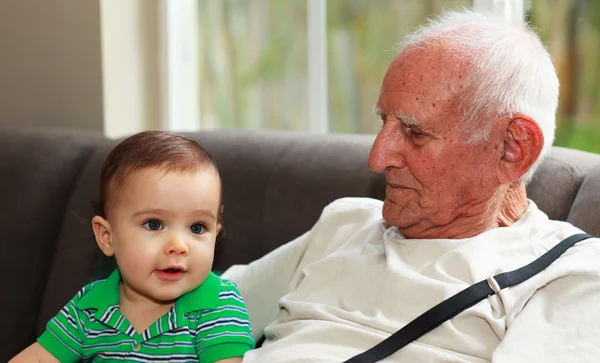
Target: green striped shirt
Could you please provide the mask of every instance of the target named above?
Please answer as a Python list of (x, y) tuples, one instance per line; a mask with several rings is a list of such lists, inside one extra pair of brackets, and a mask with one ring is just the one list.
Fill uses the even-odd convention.
[(255, 346), (244, 301), (233, 282), (221, 279), (211, 272), (201, 286), (179, 298), (171, 309), (140, 335), (119, 310), (119, 289), (120, 275), (117, 269), (108, 279), (94, 282), (87, 285), (48, 323), (45, 332), (39, 337), (38, 342), (63, 363), (84, 360), (92, 362), (213, 362), (223, 359), (242, 356)]

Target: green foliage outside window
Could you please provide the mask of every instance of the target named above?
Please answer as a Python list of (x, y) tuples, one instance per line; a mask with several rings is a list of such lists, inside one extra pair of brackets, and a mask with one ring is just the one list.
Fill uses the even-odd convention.
[[(199, 0), (199, 8), (201, 62), (200, 71), (202, 128), (270, 128), (307, 130), (307, 59), (308, 49), (306, 0)], [(473, 5), (471, 0), (327, 0), (327, 15), (329, 131), (344, 133), (377, 133), (381, 124), (372, 112), (385, 71), (395, 54), (393, 47), (406, 34), (425, 22), (427, 18), (448, 9), (459, 9)], [(600, 153), (600, 30), (600, 0), (526, 0), (527, 11), (526, 18), (537, 30), (553, 57), (561, 84), (561, 95), (557, 121), (556, 144)]]

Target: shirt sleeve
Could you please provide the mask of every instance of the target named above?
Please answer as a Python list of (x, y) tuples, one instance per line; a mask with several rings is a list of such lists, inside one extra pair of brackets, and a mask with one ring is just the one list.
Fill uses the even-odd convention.
[(364, 198), (343, 198), (335, 201), (325, 207), (319, 219), (311, 230), (248, 265), (237, 265), (232, 267), (224, 273), (221, 277), (235, 281), (247, 305), (255, 340), (258, 341), (263, 334), (264, 328), (276, 319), (279, 312), (278, 304), (281, 298), (294, 289), (300, 272), (307, 264), (320, 259), (327, 254), (327, 250), (335, 248), (336, 243), (343, 243), (353, 234), (355, 230), (369, 221), (381, 219), (381, 201)]
[(45, 330), (37, 341), (50, 353), (63, 363), (78, 362), (82, 359), (82, 330), (80, 324), (79, 313), (75, 306), (75, 301), (79, 295), (74, 298), (65, 306), (64, 306), (54, 318), (48, 322)]
[(202, 318), (196, 329), (196, 348), (200, 362), (204, 362), (211, 363), (220, 360), (235, 357), (243, 357), (245, 352), (254, 348), (254, 341), (246, 307), (244, 301), (235, 284), (232, 281), (222, 280), (221, 290), (219, 296), (219, 303), (216, 309), (202, 312)]
[(519, 362), (596, 362), (600, 356), (600, 276), (588, 275), (570, 275), (553, 281), (535, 293), (524, 308), (508, 327), (504, 338), (493, 353), (492, 358), (492, 363)]
[(260, 339), (266, 326), (276, 319), (279, 311), (278, 302), (289, 290), (290, 281), (298, 266), (306, 250), (308, 240), (307, 233), (276, 249), (260, 259), (246, 266), (234, 266), (221, 277), (235, 281), (247, 305), (255, 340)]

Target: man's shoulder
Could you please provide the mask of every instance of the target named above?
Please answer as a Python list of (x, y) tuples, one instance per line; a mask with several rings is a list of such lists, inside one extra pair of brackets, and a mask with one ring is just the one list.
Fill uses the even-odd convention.
[[(596, 236), (592, 236), (576, 243), (570, 247), (539, 274), (539, 289), (552, 282), (566, 277), (577, 276), (589, 278), (595, 280), (600, 279), (600, 239)], [(537, 225), (531, 236), (532, 240), (532, 245), (535, 251), (535, 258), (539, 258), (564, 240), (574, 235), (586, 233), (579, 228), (567, 222), (548, 219)]]
[[(593, 236), (578, 242), (571, 247), (558, 259), (564, 266), (565, 270), (565, 274), (577, 274), (600, 276), (600, 238)], [(559, 239), (551, 242), (547, 247), (553, 247), (565, 239), (573, 235), (583, 233), (585, 233), (575, 227), (567, 233), (562, 234)]]
[(336, 200), (325, 207), (319, 219), (312, 229), (307, 237), (309, 241), (309, 247), (306, 253), (314, 258), (317, 256), (323, 256), (353, 241), (363, 241), (355, 243), (361, 243), (373, 233), (382, 233), (382, 206), (383, 202), (375, 199), (354, 197), (352, 198), (344, 198)]
[[(573, 235), (587, 233), (578, 227), (568, 222), (557, 220), (546, 219), (538, 222), (532, 232), (531, 239), (538, 241), (544, 252), (552, 248), (560, 242)], [(578, 242), (568, 250), (565, 254), (578, 253), (590, 249), (600, 251), (600, 237), (591, 235), (591, 237)]]
[(324, 235), (328, 236), (333, 233), (338, 235), (342, 228), (348, 232), (351, 230), (360, 230), (364, 228), (369, 228), (375, 223), (382, 221), (382, 208), (383, 202), (379, 200), (368, 198), (350, 197), (335, 200), (325, 207), (320, 217), (311, 232), (312, 235)]
[[(587, 232), (569, 222), (565, 221), (550, 219), (546, 213), (539, 209), (532, 200), (530, 204), (525, 214), (514, 226), (521, 229), (526, 232), (527, 237), (534, 246), (539, 247), (538, 254), (545, 253), (563, 240), (573, 235)], [(591, 238), (578, 242), (565, 253), (566, 256), (584, 251), (590, 249), (600, 251), (600, 239), (596, 236), (592, 236)]]
[(374, 215), (378, 218), (381, 218), (381, 213), (383, 202), (377, 199), (362, 197), (345, 197), (333, 201), (324, 208), (322, 214), (322, 218), (341, 215), (349, 216), (354, 215), (361, 217)]

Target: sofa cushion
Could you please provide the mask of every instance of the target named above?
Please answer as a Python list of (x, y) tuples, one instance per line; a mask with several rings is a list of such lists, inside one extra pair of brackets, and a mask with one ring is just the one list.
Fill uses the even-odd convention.
[(552, 219), (566, 221), (568, 217), (573, 203), (584, 179), (589, 170), (596, 165), (600, 159), (598, 155), (577, 150), (558, 147), (553, 147), (548, 156), (542, 163), (534, 175), (527, 188), (528, 195), (538, 206), (543, 211)]
[(10, 244), (2, 255), (1, 265), (5, 278), (3, 289), (5, 296), (2, 300), (2, 311), (6, 312), (3, 316), (0, 334), (1, 349), (0, 361), (8, 361), (16, 353), (35, 341), (36, 336), (35, 325), (42, 302), (42, 297), (53, 256), (55, 252), (56, 242), (67, 203), (80, 173), (100, 136), (88, 133), (43, 129), (15, 128), (3, 126), (0, 130), (0, 140), (3, 156), (0, 160), (0, 189), (3, 195), (0, 211), (0, 228), (5, 239), (4, 244)]
[[(366, 162), (375, 135), (318, 135), (306, 133), (274, 131), (205, 131), (186, 134), (201, 143), (214, 157), (222, 177), (224, 198), (224, 237), (217, 242), (214, 269), (223, 270), (232, 265), (253, 261), (310, 229), (325, 206), (335, 199), (347, 196), (364, 196), (383, 199), (385, 191), (384, 177), (370, 172)], [(91, 205), (98, 197), (98, 179), (102, 163), (116, 141), (103, 141), (91, 158), (74, 188), (62, 226), (43, 299), (43, 306), (37, 322), (37, 333), (41, 331), (47, 322), (95, 273), (100, 252), (93, 239), (90, 222), (93, 215)], [(589, 169), (600, 160), (597, 155), (563, 148), (554, 148), (549, 157), (542, 165), (527, 188), (530, 196), (551, 218), (565, 220)], [(114, 265), (106, 264), (100, 268)]]
[(323, 207), (338, 198), (350, 195), (382, 198), (384, 190), (383, 179), (367, 170), (368, 151), (374, 139), (374, 135), (318, 135), (307, 133), (276, 131), (214, 131), (188, 134), (199, 142), (214, 156), (223, 180), (224, 210), (224, 237), (217, 244), (214, 268), (220, 271), (236, 263), (246, 263), (261, 257), (275, 248), (291, 240), (309, 229), (319, 217)]
[(567, 221), (589, 233), (600, 237), (600, 162), (596, 167), (591, 170), (584, 179), (580, 189), (571, 208)]
[(72, 190), (60, 228), (60, 232), (53, 257), (51, 259), (51, 268), (48, 272), (48, 280), (44, 293), (41, 297), (42, 305), (37, 321), (36, 334), (41, 334), (49, 320), (86, 284), (90, 281), (99, 259), (101, 252), (96, 244), (91, 226), (91, 220), (94, 215), (93, 205), (99, 199), (99, 177), (102, 164), (115, 143), (114, 141), (102, 140), (84, 168), (79, 179), (71, 186)]

